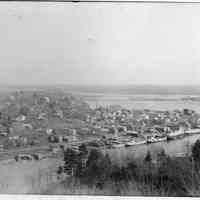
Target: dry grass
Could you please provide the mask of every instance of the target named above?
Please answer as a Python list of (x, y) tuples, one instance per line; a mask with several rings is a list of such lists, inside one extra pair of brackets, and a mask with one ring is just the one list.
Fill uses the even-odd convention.
[(44, 159), (46, 160), (36, 161), (30, 161), (22, 163), (18, 163), (14, 161), (12, 161), (8, 163), (0, 163), (0, 172), (1, 170), (0, 179), (0, 194), (19, 194), (36, 193), (40, 193), (41, 190), (46, 187), (53, 182), (56, 182), (57, 180), (54, 174), (56, 169), (60, 162), (60, 160), (58, 159)]
[(102, 190), (94, 186), (93, 187), (89, 187), (89, 186), (77, 183), (74, 183), (73, 180), (70, 184), (70, 182), (61, 182), (63, 183), (49, 185), (49, 188), (45, 191), (42, 192), (42, 194), (55, 195), (101, 195), (112, 196), (116, 195), (123, 196), (141, 196), (142, 194), (138, 189), (136, 184), (134, 183), (133, 183), (127, 188), (123, 187), (123, 189), (119, 191), (117, 190), (116, 186), (112, 183), (107, 184)]

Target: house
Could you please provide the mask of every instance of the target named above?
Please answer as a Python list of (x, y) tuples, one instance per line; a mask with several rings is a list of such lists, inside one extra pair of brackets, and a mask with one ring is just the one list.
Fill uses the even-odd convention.
[(180, 122), (179, 125), (179, 130), (183, 132), (184, 132), (189, 129), (190, 129), (191, 126), (190, 125), (188, 122)]
[(50, 103), (50, 98), (48, 97), (44, 97), (44, 99), (46, 103)]
[(88, 128), (86, 126), (85, 128), (81, 128), (80, 130), (82, 134), (88, 134), (92, 131)]
[(11, 136), (7, 139), (11, 140), (15, 140), (19, 139), (19, 136)]
[(108, 133), (110, 131), (109, 128), (104, 127), (99, 130), (103, 133)]
[(171, 131), (175, 131), (179, 129), (179, 127), (178, 123), (176, 123), (170, 122), (172, 123), (168, 123), (166, 126), (169, 128), (170, 128)]
[(44, 131), (43, 128), (39, 127), (41, 128), (37, 128), (36, 131), (39, 132), (43, 132)]
[(168, 126), (164, 127), (164, 133), (170, 133), (171, 131), (170, 127), (166, 127)]
[(64, 141), (62, 142), (68, 142), (69, 140), (68, 141), (68, 136), (63, 136), (62, 140)]
[(20, 138), (23, 144), (26, 145), (28, 142), (28, 138), (26, 137), (22, 137)]
[(62, 110), (56, 110), (56, 116), (61, 117), (59, 118), (63, 118), (64, 115)]
[(6, 127), (2, 125), (0, 125), (0, 135), (5, 136), (7, 136), (9, 132), (9, 129)]
[(8, 136), (8, 132), (0, 132), (0, 136)]
[(63, 142), (63, 136), (59, 135), (58, 138), (58, 142), (61, 142), (59, 143)]
[[(77, 133), (76, 129), (69, 129), (69, 134), (74, 135), (78, 134)], [(87, 131), (91, 130), (87, 128)]]
[(118, 131), (121, 132), (126, 132), (127, 131), (127, 127), (125, 126), (118, 126)]
[(20, 154), (16, 156), (15, 157), (16, 162), (17, 161), (24, 160), (33, 160), (33, 156), (28, 154)]
[(58, 143), (59, 142), (59, 138), (57, 136), (51, 135), (48, 137), (48, 141), (52, 143)]
[(159, 132), (160, 133), (164, 133), (165, 132), (165, 128), (161, 126), (156, 125), (152, 127), (154, 128), (153, 129)]
[(36, 153), (32, 155), (35, 160), (40, 160), (46, 157), (45, 156), (45, 155), (41, 153)]
[(136, 131), (132, 131), (128, 130), (130, 131), (126, 131), (126, 135), (130, 135), (136, 137), (140, 136), (138, 135), (140, 134)]
[(14, 131), (14, 129), (12, 127), (9, 127), (9, 131), (8, 131), (11, 135)]
[(52, 135), (53, 133), (53, 129), (49, 128), (46, 129), (46, 134), (48, 135)]
[(24, 115), (19, 115), (16, 119), (16, 121), (21, 122), (26, 120), (26, 116)]
[(31, 124), (27, 123), (28, 124), (23, 124), (23, 127), (31, 130), (33, 129), (33, 126)]
[(65, 142), (73, 142), (77, 140), (77, 137), (74, 135), (66, 135), (68, 136), (64, 135), (66, 136), (62, 136), (62, 141)]
[(15, 101), (15, 96), (11, 95), (10, 94), (9, 98), (11, 101)]
[(47, 113), (40, 113), (38, 117), (39, 120), (46, 120), (47, 119), (46, 114)]
[(195, 112), (193, 110), (187, 109), (183, 109), (183, 114), (186, 115), (191, 115)]
[(0, 151), (3, 151), (4, 149), (4, 145), (2, 144), (0, 144)]
[(62, 150), (58, 147), (53, 147), (52, 150), (53, 153), (58, 153)]

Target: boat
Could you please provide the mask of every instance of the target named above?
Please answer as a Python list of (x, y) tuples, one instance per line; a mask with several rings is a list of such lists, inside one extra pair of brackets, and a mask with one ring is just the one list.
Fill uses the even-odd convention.
[(165, 137), (155, 137), (156, 141), (159, 142), (166, 141), (167, 140), (167, 136), (163, 136)]
[(125, 144), (119, 143), (121, 144), (112, 144), (112, 148), (120, 148), (125, 147)]
[(147, 143), (155, 143), (165, 141), (167, 140), (167, 136), (162, 137), (164, 136), (154, 136), (156, 137), (152, 137), (147, 139)]
[(199, 134), (200, 133), (200, 129), (190, 129), (186, 131), (185, 130), (185, 134), (190, 135), (195, 134)]
[(145, 140), (139, 141), (137, 142), (133, 140), (134, 141), (127, 142), (125, 145), (126, 147), (138, 145), (144, 144), (147, 142)]
[(121, 142), (117, 141), (113, 141), (112, 144), (121, 144)]
[(177, 131), (175, 132), (169, 133), (167, 136), (167, 140), (172, 140), (180, 138), (183, 138), (186, 134), (183, 132)]

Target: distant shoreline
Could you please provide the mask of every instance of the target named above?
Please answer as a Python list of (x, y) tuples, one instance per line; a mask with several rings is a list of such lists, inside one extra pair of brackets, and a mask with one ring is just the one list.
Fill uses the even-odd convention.
[[(196, 102), (200, 102), (200, 95), (198, 96), (193, 96), (183, 95), (175, 97), (177, 96), (175, 95), (167, 95), (169, 96), (163, 95), (136, 95), (116, 94), (100, 94), (93, 93), (95, 94), (90, 93), (90, 94), (85, 93), (81, 93), (80, 96), (81, 97), (85, 100), (97, 100), (100, 98), (101, 98), (105, 100), (111, 100), (120, 99), (125, 99), (129, 101), (185, 101)], [(156, 97), (157, 96), (159, 97)]]
[(47, 85), (49, 84), (43, 85), (11, 85), (1, 84), (0, 87), (0, 92), (3, 91), (7, 91), (24, 90), (28, 91), (49, 89), (47, 90), (57, 90), (65, 92), (82, 93), (99, 93), (108, 94), (112, 93), (115, 94), (144, 95), (200, 95), (200, 85), (152, 85), (148, 84), (142, 85), (83, 85), (61, 84)]

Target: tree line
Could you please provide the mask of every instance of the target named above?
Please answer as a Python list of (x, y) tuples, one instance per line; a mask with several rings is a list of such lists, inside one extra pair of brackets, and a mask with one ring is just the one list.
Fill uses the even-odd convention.
[(150, 151), (147, 152), (145, 157), (142, 161), (136, 160), (127, 161), (127, 165), (123, 166), (120, 166), (112, 162), (108, 154), (103, 154), (99, 149), (93, 149), (89, 151), (85, 145), (81, 145), (78, 152), (72, 149), (67, 149), (64, 154), (64, 166), (58, 168), (58, 174), (67, 174), (66, 182), (73, 179), (75, 188), (77, 184), (86, 185), (91, 188), (95, 187), (102, 191), (110, 187), (114, 194), (119, 195), (125, 194), (134, 195), (134, 191), (131, 186), (135, 185), (140, 192), (141, 195), (173, 196), (200, 196), (200, 140), (197, 140), (191, 149), (191, 154), (183, 157), (171, 157), (163, 150), (158, 153), (154, 161)]

